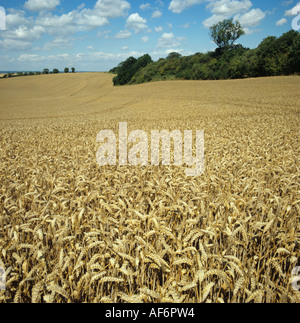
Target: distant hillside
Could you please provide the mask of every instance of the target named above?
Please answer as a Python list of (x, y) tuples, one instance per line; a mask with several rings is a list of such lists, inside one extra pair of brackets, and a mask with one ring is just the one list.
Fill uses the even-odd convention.
[(300, 33), (292, 30), (279, 37), (270, 36), (263, 40), (259, 46), (255, 49), (251, 49), (245, 48), (241, 45), (237, 45), (225, 50), (218, 49), (214, 52), (210, 52), (205, 54), (200, 53), (190, 56), (183, 57), (177, 53), (172, 53), (165, 59), (160, 59), (154, 63), (148, 54), (138, 59), (131, 57), (110, 71), (118, 75), (114, 79), (114, 85), (135, 84), (153, 81), (179, 79), (192, 80), (210, 80), (229, 79), (270, 76), (288, 75), (300, 73)]

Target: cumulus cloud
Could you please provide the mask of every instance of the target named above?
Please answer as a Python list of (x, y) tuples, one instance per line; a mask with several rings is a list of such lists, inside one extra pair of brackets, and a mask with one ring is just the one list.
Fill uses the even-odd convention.
[(283, 18), (281, 19), (276, 22), (276, 26), (281, 26), (287, 23), (287, 19), (285, 18)]
[[(59, 0), (27, 0), (24, 5), (24, 8), (29, 11), (39, 12), (38, 17), (27, 16), (28, 13), (24, 10), (8, 9), (7, 20), (8, 31), (1, 35), (2, 39), (0, 45), (3, 50), (27, 50), (32, 48), (32, 43), (44, 34), (48, 34), (56, 38), (52, 41), (47, 43), (44, 48), (49, 49), (54, 48), (56, 44), (60, 48), (72, 48), (72, 42), (68, 41), (70, 34), (82, 31), (87, 31), (102, 27), (108, 24), (110, 19), (124, 16), (130, 8), (130, 2), (123, 0), (97, 0), (95, 4), (91, 9), (82, 4), (72, 11), (61, 14), (55, 14), (51, 11), (55, 9), (62, 2)], [(142, 28), (142, 25), (137, 24), (135, 28)]]
[(48, 51), (54, 49), (71, 49), (73, 45), (73, 40), (71, 39), (67, 39), (64, 37), (58, 37), (51, 41), (46, 43), (44, 47), (44, 49)]
[(149, 41), (149, 37), (147, 36), (145, 36), (141, 38), (142, 42), (146, 43), (147, 42)]
[(27, 25), (31, 22), (30, 21), (29, 19), (25, 17), (26, 12), (22, 10), (8, 9), (8, 12), (6, 16), (6, 21), (7, 29), (11, 29), (17, 26), (23, 25)]
[(119, 39), (127, 39), (131, 37), (132, 33), (128, 30), (124, 30), (120, 31), (120, 32), (116, 34), (114, 38)]
[(266, 13), (264, 12), (260, 9), (252, 9), (252, 10), (242, 15), (239, 15), (235, 16), (235, 19), (239, 21), (243, 27), (254, 27), (258, 25), (266, 16)]
[(298, 2), (297, 5), (295, 5), (292, 9), (288, 10), (285, 11), (285, 16), (292, 17), (292, 16), (296, 16), (297, 14), (297, 8), (300, 8), (300, 2)]
[(250, 27), (254, 27), (260, 24), (262, 20), (266, 17), (266, 12), (263, 12), (260, 8), (251, 9), (253, 5), (252, 1), (248, 0), (208, 0), (211, 2), (205, 7), (210, 10), (212, 14), (212, 16), (203, 21), (204, 26), (208, 28), (217, 23), (225, 19), (233, 17), (235, 21), (238, 20), (241, 24), (246, 34), (250, 34), (255, 31)]
[(241, 0), (243, 1), (237, 0), (219, 0), (217, 1), (212, 1), (209, 5), (208, 3), (207, 8), (211, 9), (211, 12), (216, 15), (221, 16), (232, 16), (240, 12), (246, 11), (250, 9), (252, 6), (252, 2), (249, 0)]
[(227, 16), (223, 15), (219, 15), (213, 14), (212, 16), (203, 21), (203, 25), (207, 28), (208, 28), (216, 24), (221, 21), (223, 21), (223, 20), (228, 18)]
[(173, 33), (163, 33), (163, 34), (158, 41), (158, 43), (157, 47), (160, 48), (167, 48), (176, 47), (180, 45), (180, 41), (179, 43), (178, 38), (175, 37)]
[(149, 3), (145, 3), (147, 4), (141, 4), (140, 7), (141, 10), (146, 10), (151, 9), (151, 4)]
[(80, 6), (75, 10), (61, 15), (54, 15), (51, 13), (44, 15), (39, 16), (36, 23), (47, 28), (47, 31), (51, 34), (57, 35), (73, 33), (79, 31), (86, 31), (101, 27), (109, 23), (109, 18), (115, 18), (123, 16), (130, 8), (130, 3), (124, 0), (98, 0), (95, 5), (92, 9), (85, 8), (84, 5)]
[(57, 6), (60, 5), (60, 0), (29, 0), (27, 1), (26, 1), (24, 6), (27, 10), (32, 11), (51, 11), (55, 9), (56, 9)]
[(94, 8), (97, 12), (97, 14), (103, 17), (110, 18), (115, 18), (123, 16), (131, 7), (130, 3), (126, 1), (122, 0), (98, 0)]
[(105, 17), (98, 15), (96, 11), (92, 9), (87, 9), (85, 8), (79, 11), (75, 10), (73, 11), (59, 16), (50, 14), (38, 17), (36, 22), (37, 24), (46, 28), (48, 33), (52, 35), (59, 35), (73, 33), (80, 31), (86, 31), (94, 29), (100, 27), (104, 26), (109, 23), (109, 20)]
[(128, 17), (126, 25), (128, 29), (134, 30), (136, 32), (134, 33), (139, 33), (148, 29), (147, 24), (147, 20), (141, 17), (138, 13), (133, 13), (135, 14), (132, 14)]
[(24, 41), (16, 39), (11, 39), (7, 38), (7, 39), (0, 40), (0, 47), (2, 50), (9, 51), (19, 52), (20, 51), (28, 50), (32, 49), (32, 43), (28, 41)]
[(19, 26), (19, 27), (12, 31), (7, 31), (6, 35), (5, 36), (9, 39), (14, 39), (26, 42), (31, 42), (38, 39), (45, 33), (45, 29), (43, 27), (39, 26), (34, 26), (32, 29), (25, 26)]
[(197, 4), (200, 4), (204, 2), (203, 0), (172, 0), (169, 6), (169, 10), (173, 12), (178, 14), (182, 12), (188, 8), (193, 6)]
[(152, 17), (153, 18), (160, 18), (162, 16), (162, 12), (158, 10), (157, 10), (153, 12)]

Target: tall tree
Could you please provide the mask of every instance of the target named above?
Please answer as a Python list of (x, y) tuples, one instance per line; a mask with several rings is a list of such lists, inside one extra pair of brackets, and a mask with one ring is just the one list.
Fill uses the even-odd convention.
[(220, 49), (225, 49), (232, 48), (234, 44), (235, 41), (245, 34), (244, 30), (243, 30), (239, 21), (233, 22), (233, 18), (231, 19), (226, 19), (214, 25), (210, 28), (210, 35), (212, 39), (217, 45)]

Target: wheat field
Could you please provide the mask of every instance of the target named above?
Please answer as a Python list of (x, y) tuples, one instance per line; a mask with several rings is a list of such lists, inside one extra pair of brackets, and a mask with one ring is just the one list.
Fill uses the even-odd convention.
[[(189, 303), (300, 302), (300, 292), (293, 288), (293, 268), (300, 265), (300, 199), (299, 142), (300, 78), (296, 76), (224, 81), (173, 81), (121, 87), (112, 87), (112, 75), (99, 73), (47, 75), (0, 80), (0, 266), (6, 270), (6, 291), (0, 291), (0, 303), (66, 303), (92, 302), (111, 303)], [(109, 166), (99, 167), (96, 161), (97, 144), (96, 137), (98, 132), (105, 129), (113, 130), (117, 135), (119, 122), (127, 122), (130, 130), (142, 129), (148, 133), (152, 130), (205, 130), (205, 173), (198, 177), (186, 177), (184, 167), (162, 165), (155, 167)]]

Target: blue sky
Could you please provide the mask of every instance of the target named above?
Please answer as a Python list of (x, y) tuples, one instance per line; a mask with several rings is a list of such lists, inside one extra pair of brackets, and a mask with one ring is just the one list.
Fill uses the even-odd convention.
[(0, 30), (0, 70), (39, 71), (46, 67), (50, 69), (57, 68), (62, 70), (66, 67), (74, 67), (79, 71), (106, 71), (113, 67), (130, 56), (138, 57), (146, 53), (150, 54), (154, 60), (166, 56), (174, 50), (184, 55), (214, 50), (216, 46), (209, 37), (209, 28), (212, 24), (231, 17), (240, 21), (247, 34), (238, 41), (247, 47), (254, 48), (266, 37), (270, 35), (279, 36), (292, 29), (292, 21), (296, 15), (291, 10), (300, 4), (299, 0), (159, 0), (17, 0), (0, 0), (0, 5), (6, 10), (6, 30)]

